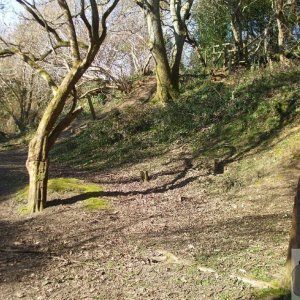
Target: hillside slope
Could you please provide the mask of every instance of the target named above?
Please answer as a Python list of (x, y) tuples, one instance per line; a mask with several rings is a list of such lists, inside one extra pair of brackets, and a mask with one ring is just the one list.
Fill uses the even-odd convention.
[[(98, 111), (104, 113), (95, 121), (82, 121), (87, 124), (57, 145), (52, 154), (55, 163), (51, 167), (51, 176), (79, 178), (90, 184), (96, 184), (97, 188), (74, 189), (74, 184), (68, 188), (63, 180), (63, 187), (49, 194), (49, 206), (42, 214), (32, 217), (16, 215), (16, 196), (7, 196), (0, 202), (2, 210), (2, 245), (15, 251), (2, 251), (0, 275), (3, 299), (14, 299), (16, 293), (26, 299), (34, 299), (38, 292), (40, 299), (242, 299), (261, 299), (270, 294), (285, 294), (289, 292), (279, 286), (285, 261), (291, 223), (291, 212), (299, 167), (300, 128), (298, 114), (300, 69), (294, 68), (286, 73), (279, 69), (271, 74), (266, 71), (238, 74), (222, 82), (194, 80), (184, 84), (181, 98), (175, 103), (162, 107), (143, 100), (129, 99), (120, 108), (120, 100), (106, 107), (98, 106)], [(108, 201), (109, 205), (94, 205), (92, 209), (87, 209), (90, 200)], [(150, 178), (149, 182), (141, 182), (140, 171), (148, 171)], [(5, 166), (20, 164), (1, 152), (6, 161)], [(18, 272), (10, 272), (9, 264), (18, 268)]]

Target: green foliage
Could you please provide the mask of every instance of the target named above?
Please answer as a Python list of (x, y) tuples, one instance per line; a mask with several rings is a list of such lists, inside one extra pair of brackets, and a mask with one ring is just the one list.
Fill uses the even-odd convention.
[(186, 83), (180, 98), (164, 107), (151, 105), (138, 105), (121, 110), (113, 109), (105, 118), (98, 122), (93, 122), (91, 126), (77, 136), (69, 139), (57, 145), (52, 154), (57, 161), (66, 162), (85, 169), (94, 168), (98, 170), (108, 168), (154, 156), (162, 152), (175, 142), (183, 141), (193, 147), (196, 152), (214, 158), (225, 158), (234, 154), (240, 156), (272, 139), (276, 133), (295, 119), (299, 100), (297, 93), (298, 80), (300, 73), (299, 69), (292, 69), (283, 75), (280, 70), (271, 74), (267, 72), (246, 73), (242, 82), (235, 83), (227, 84), (195, 79)]
[(251, 270), (250, 275), (254, 278), (258, 280), (265, 281), (265, 282), (269, 282), (273, 279), (266, 271), (265, 266), (263, 267), (257, 266)]
[(259, 290), (259, 291), (255, 293), (255, 299), (259, 300), (260, 299), (264, 299), (269, 296), (275, 296), (279, 297), (282, 296), (286, 296), (290, 295), (290, 291), (289, 290), (285, 288), (280, 287), (278, 288), (271, 288)]

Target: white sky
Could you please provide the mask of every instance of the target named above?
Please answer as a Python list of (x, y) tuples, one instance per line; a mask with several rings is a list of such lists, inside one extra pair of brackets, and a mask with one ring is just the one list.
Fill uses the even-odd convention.
[(19, 4), (14, 0), (0, 0), (0, 4), (4, 4), (5, 5), (3, 10), (0, 11), (0, 27), (5, 27), (10, 26), (14, 24), (18, 21), (19, 17), (19, 15), (23, 10), (20, 4)]

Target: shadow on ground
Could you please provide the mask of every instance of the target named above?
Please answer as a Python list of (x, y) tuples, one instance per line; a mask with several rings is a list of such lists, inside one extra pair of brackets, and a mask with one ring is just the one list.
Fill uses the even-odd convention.
[(20, 150), (16, 150), (0, 151), (0, 201), (4, 199), (9, 195), (14, 193), (24, 186), (28, 180), (28, 176), (26, 170), (25, 164), (26, 158), (26, 151), (22, 149)]
[[(45, 263), (45, 260), (49, 259), (50, 255), (45, 249), (41, 249), (40, 245), (34, 243), (34, 233), (31, 240), (26, 239), (26, 235), (30, 229), (31, 220), (21, 220), (23, 221), (11, 222), (0, 221), (0, 284), (20, 281), (23, 277), (33, 273), (37, 273)], [(38, 228), (33, 228), (38, 233)]]

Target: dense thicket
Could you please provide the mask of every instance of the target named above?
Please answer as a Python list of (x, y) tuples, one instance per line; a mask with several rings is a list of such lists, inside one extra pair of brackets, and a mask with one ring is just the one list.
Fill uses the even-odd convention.
[(265, 64), (274, 60), (286, 61), (287, 58), (299, 58), (299, 1), (269, 0), (260, 0), (256, 1), (246, 0), (199, 0), (194, 10), (194, 16), (195, 24), (194, 31), (206, 62), (210, 66), (228, 66), (230, 60), (230, 64), (250, 66), (257, 64)]

